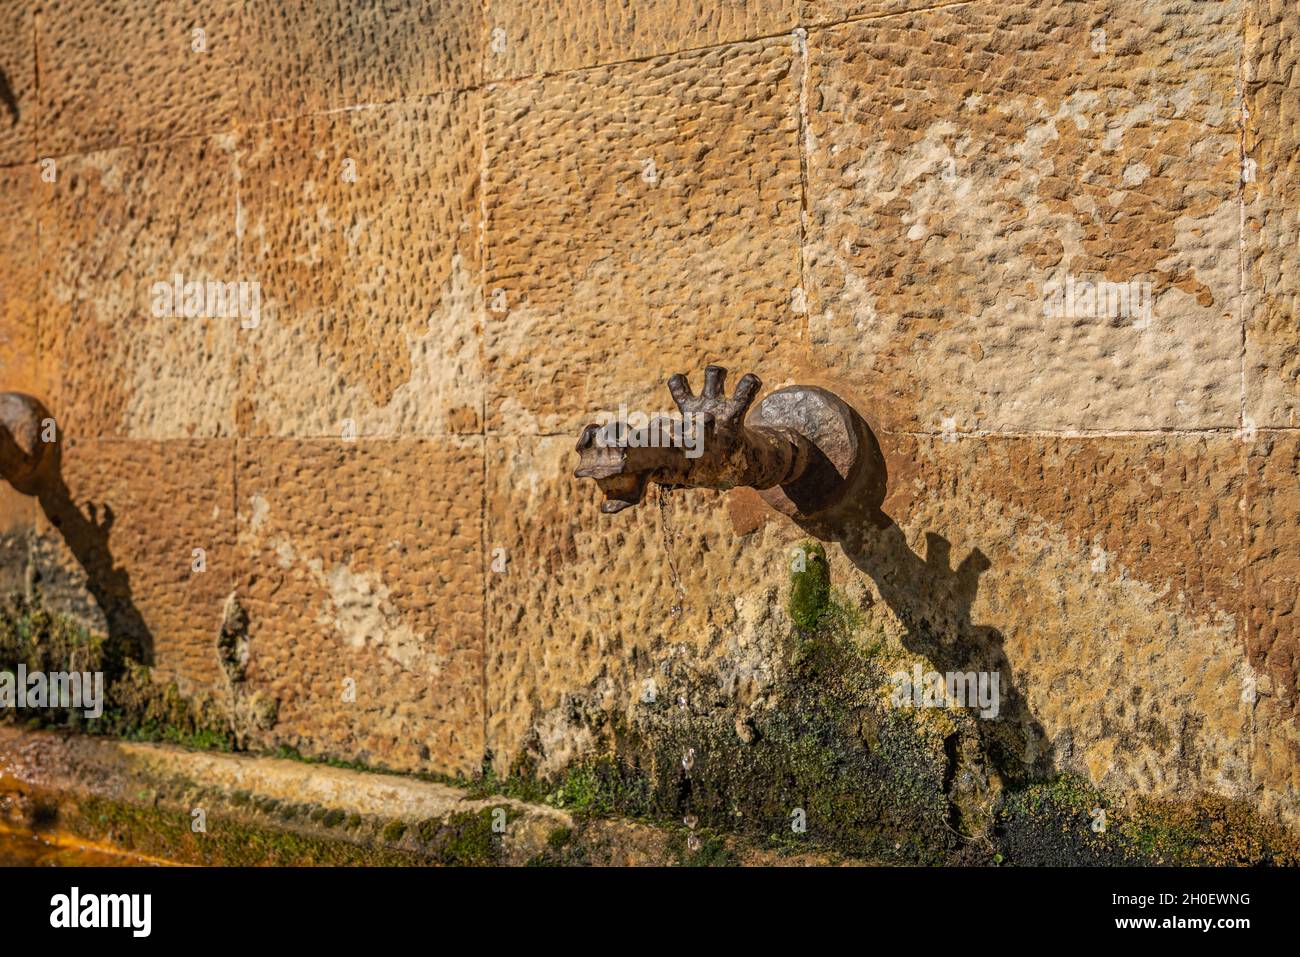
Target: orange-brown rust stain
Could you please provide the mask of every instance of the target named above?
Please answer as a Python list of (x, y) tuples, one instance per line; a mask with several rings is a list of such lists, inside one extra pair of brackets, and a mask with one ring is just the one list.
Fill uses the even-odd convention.
[(727, 496), (726, 503), (733, 531), (737, 535), (747, 535), (761, 528), (768, 520), (771, 514), (769, 508), (753, 488), (738, 488), (730, 491)]

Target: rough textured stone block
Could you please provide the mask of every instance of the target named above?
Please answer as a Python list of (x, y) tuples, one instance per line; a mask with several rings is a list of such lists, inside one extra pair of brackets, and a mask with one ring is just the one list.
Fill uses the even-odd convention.
[(884, 511), (899, 524), (881, 531), (867, 525), (845, 545), (848, 557), (875, 582), (876, 595), (904, 625), (903, 645), (931, 657), (939, 671), (997, 670), (1008, 698), (998, 719), (1024, 767), (1081, 773), (1099, 785), (1174, 798), (1201, 789), (1237, 797), (1249, 793), (1251, 674), (1240, 638), (1241, 522), (1244, 446), (1228, 436), (1217, 437), (1068, 439), (1032, 438), (944, 441), (939, 438), (886, 438), (892, 475)]
[(250, 118), (264, 119), (292, 117), (347, 106), (390, 103), (427, 94), (470, 88), (481, 82), (483, 4), (477, 0), (413, 0), (396, 4), (357, 3), (352, 0), (290, 0), (286, 2), (245, 4), (244, 27), (247, 49), (242, 77), (246, 109)]
[(486, 26), (486, 68), (489, 78), (511, 77), (571, 69), (678, 52), (774, 35), (795, 28), (797, 0), (685, 0), (673, 2), (627, 4), (617, 0), (565, 0), (540, 4), (517, 0), (494, 0), (489, 4)]
[[(559, 769), (591, 746), (590, 726), (634, 707), (649, 686), (666, 701), (697, 690), (675, 681), (686, 671), (707, 689), (711, 671), (724, 673), (717, 695), (743, 707), (761, 706), (762, 689), (771, 681), (774, 640), (785, 627), (782, 586), (788, 581), (789, 550), (800, 534), (793, 526), (775, 522), (741, 534), (734, 530), (724, 493), (701, 491), (670, 493), (661, 507), (652, 492), (641, 506), (616, 516), (600, 515), (594, 485), (570, 478), (577, 459), (568, 437), (491, 439), (488, 452), (488, 654), (487, 673), (489, 746), (501, 772), (523, 757), (534, 759), (545, 774)], [(675, 678), (659, 666), (672, 661)]]
[(783, 38), (500, 86), (487, 93), (486, 280), (489, 427), (509, 433), (568, 431), (597, 409), (662, 410), (668, 398), (662, 384), (670, 373), (700, 369), (709, 360), (724, 359), (733, 370), (778, 376), (800, 326), (791, 309), (792, 290), (798, 285), (799, 181), (796, 59)]
[(1247, 647), (1253, 664), (1267, 684), (1267, 693), (1273, 695), (1293, 716), (1300, 708), (1300, 519), (1300, 432), (1261, 432), (1250, 446), (1246, 520), (1247, 550)]
[(68, 441), (62, 445), (59, 478), (48, 483), (38, 495), (39, 533), (35, 553), (38, 586), (52, 605), (86, 620), (94, 630), (133, 638), (160, 675), (176, 679), (184, 689), (207, 687), (220, 676), (216, 647), (224, 601), (235, 583), (234, 544), (233, 442), (229, 440), (183, 441)]
[[(811, 35), (808, 92), (810, 217), (805, 252), (812, 291), (809, 320), (811, 361), (870, 387), (886, 426), (897, 429), (1077, 429), (1230, 426), (1238, 421), (1240, 401), (1239, 241), (1237, 87), (1240, 4), (1173, 0), (1138, 7), (1118, 2), (1042, 4), (1020, 0), (1002, 4), (971, 4), (817, 30)], [(1150, 312), (1121, 301), (1129, 287), (1111, 286), (1101, 304), (1076, 282), (1149, 283)]]
[(6, 224), (0, 234), (0, 260), (3, 276), (0, 280), (0, 391), (25, 391), (48, 401), (48, 376), (43, 375), (38, 356), (38, 329), (40, 320), (41, 268), (37, 253), (38, 239), (36, 212), (41, 185), (35, 165), (0, 169), (0, 221)]
[(34, 51), (35, 21), (33, 4), (28, 0), (3, 0), (0, 4), (0, 22), (5, 23), (0, 35), (0, 164), (28, 162), (34, 158), (36, 121), (36, 63)]
[[(241, 56), (241, 7), (239, 0), (182, 0), (161, 4), (148, 0), (113, 0), (104, 4), (87, 0), (46, 0), (42, 5), (36, 34), (40, 83), (40, 150), (49, 155), (225, 130), (231, 125), (238, 96), (238, 71), (245, 65)], [(247, 63), (250, 69), (267, 69), (267, 63)]]
[(1246, 647), (1254, 673), (1255, 720), (1252, 753), (1252, 777), (1258, 789), (1260, 807), (1296, 824), (1300, 805), (1300, 663), (1300, 433), (1290, 431), (1260, 432), (1249, 448), (1245, 522), (1246, 550)]
[(1260, 696), (1255, 709), (1255, 732), (1252, 744), (1252, 778), (1256, 785), (1257, 801), (1261, 812), (1277, 817), (1295, 827), (1300, 824), (1300, 757), (1300, 729), (1294, 719), (1294, 702), (1271, 696)]
[(1251, 0), (1247, 4), (1245, 68), (1247, 87), (1245, 192), (1246, 196), (1245, 252), (1247, 265), (1246, 413), (1257, 426), (1300, 426), (1300, 281), (1293, 255), (1300, 224), (1297, 200), (1300, 184), (1300, 18), (1294, 5), (1283, 0)]
[(482, 442), (470, 439), (382, 441), (268, 440), (241, 442), (238, 480), (241, 551), (247, 577), (239, 589), (250, 618), (248, 683), (279, 701), (278, 722), (270, 733), (274, 741), (299, 747), (307, 754), (327, 755), (408, 770), (471, 772), (482, 760), (483, 583), (480, 551)]
[[(0, 169), (0, 221), (6, 224), (0, 233), (0, 333), (0, 391), (23, 391), (49, 402), (50, 383), (39, 362), (37, 353), (40, 276), (36, 255), (37, 233), (34, 199), (38, 183), (35, 166)], [(31, 535), (35, 526), (34, 500), (13, 490), (8, 484), (0, 479), (0, 599), (25, 588)]]
[(481, 430), (482, 386), (481, 345), (482, 304), (478, 278), (479, 208), (479, 96), (441, 96), (414, 104), (333, 114), (256, 130), (242, 166), (243, 261), (263, 289), (263, 323), (247, 335), (241, 428), (245, 434), (311, 436), (440, 434)]
[(54, 183), (40, 182), (40, 267), (45, 275), (40, 345), (44, 360), (57, 369), (61, 384), (51, 409), (66, 433), (82, 438), (103, 436), (148, 438), (211, 437), (233, 434), (237, 355), (241, 318), (216, 315), (206, 298), (195, 317), (171, 315), (153, 287), (158, 283), (173, 287), (177, 274), (185, 281), (235, 283), (243, 279), (238, 268), (235, 228), (237, 209), (234, 137), (200, 138), (58, 159)]

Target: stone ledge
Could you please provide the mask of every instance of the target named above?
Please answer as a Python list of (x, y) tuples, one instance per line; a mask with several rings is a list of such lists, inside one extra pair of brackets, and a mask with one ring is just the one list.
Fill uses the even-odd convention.
[[(174, 746), (0, 726), (0, 838), (22, 840), (35, 835), (54, 851), (64, 849), (72, 862), (101, 863), (118, 853), (137, 864), (274, 865), (714, 865), (719, 864), (800, 866), (861, 863), (837, 854), (779, 852), (703, 831), (692, 847), (685, 828), (673, 829), (638, 821), (573, 815), (556, 808), (504, 797), (479, 797), (452, 785), (393, 774), (345, 769), (288, 759), (190, 750)], [(196, 808), (204, 811), (205, 831), (196, 833), (191, 826)]]
[[(186, 750), (180, 747), (0, 727), (0, 818), (13, 827), (60, 831), (181, 863), (232, 864), (250, 863), (521, 864), (543, 852), (552, 833), (572, 831), (573, 818), (560, 810), (505, 798), (477, 799), (450, 785), (393, 775), (355, 771), (284, 759)], [(192, 830), (196, 810), (203, 811), (204, 832)]]

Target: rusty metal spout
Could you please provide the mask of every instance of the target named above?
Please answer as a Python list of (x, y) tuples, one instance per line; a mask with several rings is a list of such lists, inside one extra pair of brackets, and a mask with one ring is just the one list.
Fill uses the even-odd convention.
[(39, 400), (21, 393), (5, 392), (0, 394), (0, 476), (21, 491), (30, 492), (31, 483), (38, 479), (53, 454), (53, 443), (45, 440), (43, 433), (47, 422), (51, 421), (49, 414)]
[(828, 506), (842, 489), (858, 459), (859, 430), (851, 410), (830, 392), (810, 386), (794, 386), (771, 393), (748, 414), (763, 384), (752, 372), (742, 377), (730, 397), (724, 394), (726, 370), (713, 365), (706, 367), (701, 395), (695, 396), (683, 374), (672, 375), (667, 385), (682, 418), (654, 418), (635, 428), (621, 422), (586, 425), (578, 441), (579, 464), (575, 477), (594, 479), (605, 496), (601, 512), (614, 513), (640, 503), (650, 482), (669, 488), (704, 488), (721, 490), (750, 486), (779, 511), (794, 516), (814, 514)]

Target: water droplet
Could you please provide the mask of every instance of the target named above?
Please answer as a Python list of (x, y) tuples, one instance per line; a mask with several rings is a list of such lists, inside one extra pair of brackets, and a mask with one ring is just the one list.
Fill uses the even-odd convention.
[(697, 817), (693, 814), (689, 814), (683, 819), (683, 823), (690, 829), (694, 829), (698, 821)]
[(682, 758), (682, 765), (685, 770), (690, 771), (695, 762), (695, 757), (696, 753), (694, 748), (688, 748)]
[(701, 843), (699, 837), (693, 833), (687, 837), (687, 847), (693, 852), (700, 850)]

